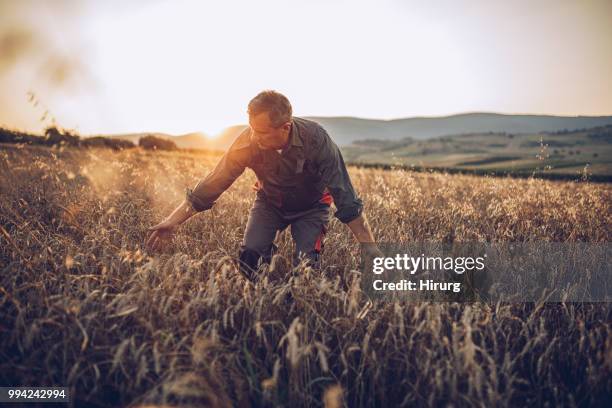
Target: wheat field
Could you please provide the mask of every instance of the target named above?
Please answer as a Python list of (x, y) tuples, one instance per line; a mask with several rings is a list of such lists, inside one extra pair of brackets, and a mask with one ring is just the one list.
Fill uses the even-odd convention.
[[(254, 175), (248, 169), (207, 213), (200, 214), (181, 226), (172, 247), (162, 254), (146, 254), (143, 244), (149, 227), (162, 220), (184, 197), (185, 188), (191, 187), (213, 167), (219, 156), (194, 152), (155, 152), (133, 149), (116, 152), (109, 150), (6, 145), (0, 148), (0, 380), (3, 385), (69, 386), (74, 406), (454, 406), (606, 406), (612, 394), (612, 340), (610, 307), (604, 303), (383, 303), (369, 304), (358, 284), (359, 247), (346, 227), (334, 219), (326, 237), (322, 271), (289, 267), (292, 245), (289, 233), (280, 236), (280, 253), (262, 273), (263, 279), (256, 287), (248, 285), (236, 270), (235, 261), (253, 196)], [(607, 243), (612, 236), (612, 185), (603, 184), (541, 181), (349, 168), (353, 183), (362, 200), (376, 239), (392, 242), (433, 241), (573, 241)]]

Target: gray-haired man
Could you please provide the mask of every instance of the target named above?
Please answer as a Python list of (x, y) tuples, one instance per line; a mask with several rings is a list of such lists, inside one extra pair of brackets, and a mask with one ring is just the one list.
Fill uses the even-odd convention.
[(147, 247), (153, 250), (161, 248), (172, 236), (178, 225), (197, 213), (211, 208), (219, 197), (247, 167), (253, 170), (258, 179), (256, 185), (257, 195), (249, 216), (239, 256), (241, 271), (251, 281), (257, 280), (256, 271), (261, 260), (268, 263), (276, 248), (273, 242), (277, 232), (291, 225), (291, 233), (296, 245), (294, 265), (304, 258), (312, 267), (319, 267), (324, 235), (331, 216), (331, 203), (336, 205), (335, 217), (349, 226), (358, 241), (375, 253), (379, 252), (365, 216), (362, 202), (355, 192), (339, 149), (324, 129), (316, 122), (292, 116), (292, 108), (287, 98), (276, 91), (263, 91), (251, 100), (248, 107), (249, 125), (236, 139), (213, 170), (191, 190), (187, 194), (185, 201), (165, 220), (150, 228), (151, 233), (147, 241)]

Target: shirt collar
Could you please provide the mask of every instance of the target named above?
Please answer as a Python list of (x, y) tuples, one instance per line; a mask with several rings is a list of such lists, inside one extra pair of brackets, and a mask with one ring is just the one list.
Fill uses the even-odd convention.
[(303, 143), (300, 136), (298, 127), (295, 120), (292, 120), (291, 129), (289, 136), (289, 145), (296, 146), (303, 146)]

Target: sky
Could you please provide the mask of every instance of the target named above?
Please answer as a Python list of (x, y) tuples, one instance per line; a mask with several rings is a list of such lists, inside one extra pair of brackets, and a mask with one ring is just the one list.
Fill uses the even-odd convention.
[(290, 99), (296, 116), (350, 116), (385, 119), (419, 116), (438, 116), (475, 111), (566, 115), (612, 115), (612, 0), (535, 0), (359, 1), (310, 0), (138, 1), (68, 1), (0, 0), (0, 126), (38, 132), (54, 120), (60, 126), (86, 135), (154, 131), (176, 134), (198, 131), (214, 136), (227, 126), (247, 122), (246, 109), (249, 100), (262, 89), (277, 89)]

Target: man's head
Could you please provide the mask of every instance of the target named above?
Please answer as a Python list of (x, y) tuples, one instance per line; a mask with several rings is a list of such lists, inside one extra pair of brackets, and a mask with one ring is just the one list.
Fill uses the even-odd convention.
[(261, 92), (250, 101), (248, 106), (249, 124), (252, 132), (252, 136), (261, 148), (266, 149), (279, 149), (284, 147), (288, 140), (291, 128), (292, 108), (288, 99), (283, 95), (275, 91), (267, 90)]

